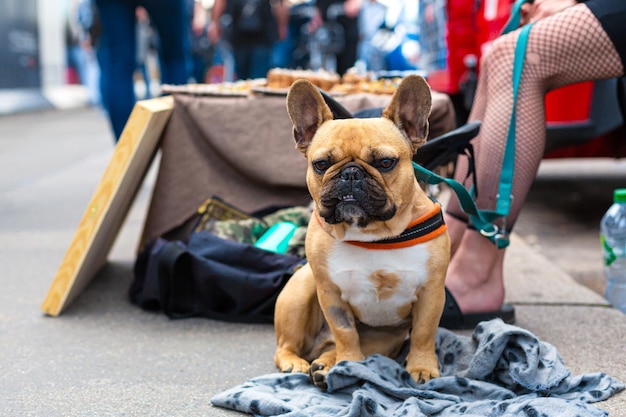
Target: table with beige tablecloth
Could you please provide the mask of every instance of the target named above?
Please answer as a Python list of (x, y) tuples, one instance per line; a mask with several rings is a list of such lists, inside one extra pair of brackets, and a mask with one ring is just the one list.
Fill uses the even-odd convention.
[[(252, 94), (247, 96), (233, 97), (208, 96), (179, 93), (174, 95), (174, 110), (161, 138), (161, 161), (142, 236), (142, 244), (158, 236), (180, 235), (201, 204), (209, 197), (216, 195), (247, 212), (273, 205), (307, 205), (310, 201), (305, 182), (306, 159), (296, 148), (292, 135), (292, 126), (286, 110), (285, 96)], [(449, 96), (433, 92), (433, 108), (430, 119), (431, 137), (435, 137), (453, 129), (455, 125), (454, 109)], [(391, 95), (351, 94), (335, 99), (351, 112), (366, 108), (383, 107), (389, 102)]]

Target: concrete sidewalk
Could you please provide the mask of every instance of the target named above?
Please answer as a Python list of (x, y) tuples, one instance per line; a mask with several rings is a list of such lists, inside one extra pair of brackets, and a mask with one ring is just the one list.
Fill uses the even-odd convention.
[(9, 89), (11, 88), (0, 89), (0, 116), (20, 113), (54, 109), (71, 109), (85, 107), (89, 102), (88, 92), (84, 86), (80, 85), (63, 85), (61, 86), (41, 89), (37, 88), (21, 88)]
[[(45, 317), (39, 308), (89, 200), (112, 154), (113, 142), (108, 125), (101, 112), (92, 108), (0, 117), (0, 284), (0, 400), (2, 416), (236, 416), (240, 414), (211, 407), (208, 400), (215, 394), (256, 376), (276, 371), (273, 364), (274, 336), (272, 326), (231, 324), (203, 319), (169, 320), (164, 315), (145, 312), (128, 303), (127, 290), (132, 279), (134, 254), (156, 172), (152, 168), (110, 254), (110, 261), (74, 303), (58, 318)], [(517, 305), (517, 324), (557, 347), (572, 373), (604, 372), (626, 382), (626, 315), (609, 307), (601, 296), (574, 281), (563, 269), (547, 259), (520, 236), (515, 234), (506, 260), (507, 300)], [(626, 416), (626, 393), (621, 393), (597, 405), (617, 416)], [(568, 251), (572, 235), (550, 243)]]

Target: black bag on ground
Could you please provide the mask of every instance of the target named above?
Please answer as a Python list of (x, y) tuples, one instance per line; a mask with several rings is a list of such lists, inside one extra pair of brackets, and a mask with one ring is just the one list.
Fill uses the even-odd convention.
[(257, 323), (262, 322), (272, 323), (275, 301), (280, 291), (296, 269), (306, 261), (294, 255), (276, 253), (257, 248), (252, 245), (220, 238), (209, 232), (202, 231), (191, 234), (188, 244), (181, 241), (167, 241), (160, 238), (147, 245), (138, 257), (135, 266), (135, 278), (130, 288), (130, 298), (133, 303), (146, 310), (162, 311), (171, 318), (203, 317), (228, 321)]

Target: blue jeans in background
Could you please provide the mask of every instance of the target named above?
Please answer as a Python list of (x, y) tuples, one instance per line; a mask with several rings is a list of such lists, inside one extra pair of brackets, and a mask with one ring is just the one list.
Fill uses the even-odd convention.
[(237, 78), (241, 80), (248, 79), (265, 78), (269, 69), (271, 68), (273, 50), (272, 45), (238, 45), (233, 47), (233, 50), (235, 62), (235, 71)]
[(120, 136), (135, 103), (133, 74), (136, 68), (136, 25), (135, 10), (137, 6), (142, 6), (146, 9), (159, 36), (160, 82), (167, 84), (185, 84), (189, 79), (188, 63), (190, 58), (189, 43), (189, 31), (190, 24), (185, 0), (96, 0), (102, 31), (97, 47), (97, 54), (101, 72), (100, 86), (102, 103), (107, 112), (117, 141)]

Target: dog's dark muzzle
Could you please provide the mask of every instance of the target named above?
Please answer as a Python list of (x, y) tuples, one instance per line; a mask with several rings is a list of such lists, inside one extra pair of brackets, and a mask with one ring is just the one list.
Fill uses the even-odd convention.
[(322, 207), (320, 213), (328, 223), (334, 224), (342, 222), (346, 222), (363, 227), (373, 220), (386, 220), (392, 217), (395, 212), (395, 206), (389, 207), (387, 195), (384, 190), (361, 165), (354, 163), (348, 163), (341, 170), (336, 177), (327, 183), (323, 190), (321, 199)]

